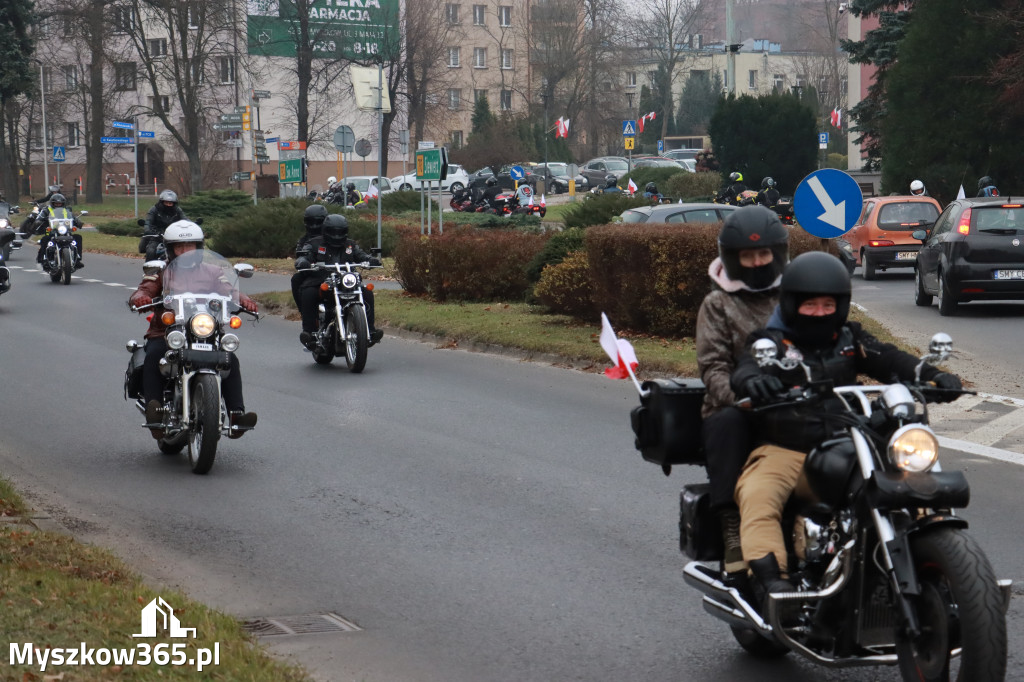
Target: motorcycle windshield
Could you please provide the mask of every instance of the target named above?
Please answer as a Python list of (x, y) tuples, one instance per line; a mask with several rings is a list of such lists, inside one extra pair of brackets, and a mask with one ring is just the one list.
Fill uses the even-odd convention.
[(226, 320), (239, 306), (238, 277), (230, 262), (217, 253), (207, 249), (195, 249), (173, 258), (166, 266), (162, 276), (164, 305), (175, 312), (179, 317), (190, 316), (197, 312), (209, 312), (221, 320)]
[(10, 211), (10, 204), (4, 201), (0, 201), (0, 220), (5, 220), (9, 219)]
[(73, 230), (73, 220), (69, 218), (49, 218), (49, 225), (53, 233), (57, 235), (69, 235)]

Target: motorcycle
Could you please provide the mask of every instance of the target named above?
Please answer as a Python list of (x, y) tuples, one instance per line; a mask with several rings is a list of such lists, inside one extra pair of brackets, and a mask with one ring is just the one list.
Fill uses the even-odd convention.
[[(144, 234), (140, 237), (139, 248), (139, 253), (145, 254), (145, 261), (162, 260), (166, 260), (166, 248), (164, 244), (162, 234)], [(191, 221), (198, 225), (203, 225), (203, 218), (196, 218)], [(137, 224), (144, 228), (146, 224), (146, 219), (138, 219)]]
[(746, 206), (756, 204), (757, 192), (753, 190), (745, 190), (738, 194), (734, 201), (721, 195), (717, 195), (713, 200), (713, 203), (725, 204), (737, 206)]
[[(940, 395), (971, 393), (933, 388), (919, 379), (925, 361), (943, 362), (952, 351), (952, 341), (947, 334), (936, 334), (919, 366), (915, 382), (868, 386), (832, 386), (830, 382), (814, 382), (806, 365), (797, 358), (776, 359), (775, 342), (762, 338), (752, 349), (761, 366), (775, 364), (788, 370), (803, 367), (808, 382), (773, 404), (755, 409), (771, 409), (838, 398), (846, 410), (834, 418), (843, 431), (815, 447), (805, 459), (804, 473), (819, 501), (813, 503), (792, 498), (783, 514), (794, 592), (768, 594), (764, 607), (752, 598), (749, 588), (728, 580), (717, 564), (723, 557), (722, 538), (716, 515), (709, 510), (708, 484), (685, 485), (681, 494), (680, 548), (692, 560), (684, 569), (684, 581), (702, 593), (704, 610), (727, 623), (740, 646), (756, 657), (772, 658), (795, 652), (818, 664), (834, 668), (883, 665), (897, 666), (904, 680), (918, 682), (1004, 680), (1007, 656), (1006, 619), (1012, 581), (998, 579), (978, 543), (966, 532), (967, 522), (954, 511), (967, 506), (971, 492), (963, 472), (941, 470), (938, 440), (929, 425), (927, 403)], [(699, 380), (656, 380), (643, 383), (642, 404), (631, 413), (637, 446), (645, 460), (660, 464), (667, 474), (673, 465), (702, 463), (699, 432), (703, 385)]]
[[(55, 218), (51, 217), (48, 221), (44, 238), (50, 240), (44, 251), (42, 264), (45, 271), (49, 274), (52, 283), (62, 282), (66, 285), (70, 284), (72, 274), (80, 257), (74, 239), (74, 235), (79, 229), (74, 223), (73, 218)], [(80, 211), (79, 216), (88, 216), (88, 211)]]
[(13, 226), (11, 216), (18, 213), (20, 209), (17, 205), (12, 205), (5, 201), (0, 201), (0, 234), (5, 234), (5, 230), (10, 230), (11, 236), (2, 238), (3, 245), (0, 248), (0, 257), (5, 265), (9, 261), (12, 251), (20, 249), (23, 243), (19, 236), (15, 231)]
[(790, 197), (782, 197), (775, 206), (771, 207), (777, 214), (784, 225), (790, 226), (795, 225), (794, 209)]
[[(361, 373), (366, 363), (369, 345), (369, 329), (362, 289), (362, 278), (356, 268), (372, 268), (381, 267), (364, 262), (335, 264), (315, 263), (310, 267), (299, 271), (328, 272), (327, 277), (320, 286), (321, 293), (333, 307), (321, 302), (318, 311), (319, 321), (317, 330), (314, 334), (316, 345), (312, 352), (316, 364), (330, 364), (336, 355), (344, 355), (350, 373)], [(372, 290), (371, 283), (366, 286)]]
[[(159, 363), (164, 382), (161, 398), (164, 436), (158, 440), (158, 447), (164, 454), (178, 454), (187, 444), (192, 473), (207, 474), (213, 466), (219, 439), (248, 429), (232, 425), (221, 392), (222, 379), (231, 368), (231, 358), (241, 343), (235, 331), (242, 326), (238, 313), (245, 313), (258, 321), (260, 315), (243, 310), (239, 304), (237, 279), (253, 277), (253, 266), (246, 264), (232, 265), (220, 255), (207, 249), (197, 249), (174, 258), (169, 264), (159, 261), (148, 261), (143, 268), (147, 274), (160, 274), (163, 281), (163, 296), (149, 305), (131, 309), (138, 311), (153, 310), (153, 314), (160, 314), (167, 325), (165, 336), (168, 350)], [(136, 408), (144, 415), (146, 411), (143, 384), (144, 347), (131, 339), (125, 346), (131, 355), (125, 375), (124, 392), (126, 400), (134, 400)], [(201, 273), (206, 286), (195, 287), (197, 273)], [(211, 281), (220, 282), (219, 291), (209, 291)]]
[(473, 193), (471, 189), (467, 187), (453, 193), (452, 197), (449, 204), (452, 209), (457, 212), (474, 212), (476, 209), (472, 195)]
[(534, 197), (533, 191), (529, 185), (523, 185), (517, 191), (511, 204), (511, 214), (516, 214), (535, 215), (542, 218), (546, 215), (546, 205), (534, 202), (530, 203)]

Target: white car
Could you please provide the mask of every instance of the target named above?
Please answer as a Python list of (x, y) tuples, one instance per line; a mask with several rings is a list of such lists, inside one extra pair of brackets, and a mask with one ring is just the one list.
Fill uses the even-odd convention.
[[(365, 195), (370, 185), (371, 181), (377, 181), (377, 176), (347, 176), (340, 179), (339, 182), (343, 187), (349, 183), (353, 183), (356, 189), (361, 195)], [(381, 177), (380, 194), (387, 194), (395, 191), (395, 188), (390, 180), (385, 177)]]
[[(469, 185), (469, 178), (468, 174), (460, 164), (449, 164), (446, 179), (441, 181), (442, 189), (447, 192), (455, 192), (463, 189)], [(420, 190), (420, 181), (416, 179), (416, 174), (413, 172), (402, 176), (397, 176), (391, 179), (391, 183), (397, 190)], [(427, 183), (436, 189), (436, 183)]]

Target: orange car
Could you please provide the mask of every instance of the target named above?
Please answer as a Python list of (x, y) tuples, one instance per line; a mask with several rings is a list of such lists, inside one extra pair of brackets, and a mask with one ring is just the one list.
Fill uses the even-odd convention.
[(857, 264), (862, 267), (862, 275), (865, 280), (874, 280), (877, 270), (901, 267), (914, 267), (922, 243), (911, 236), (914, 230), (931, 227), (942, 210), (936, 199), (925, 196), (884, 196), (864, 199), (861, 217), (844, 238), (850, 245)]

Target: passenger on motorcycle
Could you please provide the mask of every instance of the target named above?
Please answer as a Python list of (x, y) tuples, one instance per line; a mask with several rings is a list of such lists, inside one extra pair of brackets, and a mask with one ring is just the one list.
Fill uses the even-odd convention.
[[(161, 423), (162, 396), (164, 381), (159, 364), (168, 349), (165, 339), (166, 327), (159, 314), (152, 314), (150, 325), (145, 334), (145, 360), (143, 368), (143, 395), (146, 402), (146, 419), (149, 424)], [(236, 355), (232, 353), (229, 373), (222, 383), (223, 398), (228, 410), (231, 425), (250, 429), (256, 425), (257, 414), (245, 411), (239, 362)], [(163, 241), (167, 249), (168, 262), (185, 253), (202, 247), (204, 236), (200, 227), (191, 221), (183, 220), (171, 224), (163, 234)], [(205, 290), (209, 292), (230, 293), (232, 284), (224, 279), (221, 269), (200, 263), (195, 268), (195, 291)], [(129, 298), (129, 305), (136, 308), (150, 304), (163, 293), (163, 280), (160, 273), (146, 275), (136, 290)], [(243, 293), (238, 292), (239, 303), (245, 310), (254, 313), (259, 309), (256, 303)], [(153, 437), (158, 440), (164, 436), (163, 429), (151, 428)], [(232, 437), (240, 437), (246, 430), (232, 431)]]
[(621, 193), (622, 191), (617, 185), (617, 177), (613, 174), (608, 174), (605, 178), (606, 184), (603, 190), (603, 193)]
[(711, 508), (718, 516), (723, 533), (725, 551), (724, 570), (734, 581), (745, 576), (746, 567), (740, 547), (739, 513), (734, 500), (736, 482), (752, 448), (748, 413), (734, 406), (736, 397), (730, 385), (730, 378), (739, 358), (746, 350), (746, 340), (751, 333), (765, 326), (777, 303), (780, 278), (788, 262), (788, 232), (775, 213), (760, 206), (747, 206), (728, 214), (718, 237), (719, 257), (712, 261), (708, 269), (713, 289), (704, 299), (698, 313), (695, 337), (698, 367), (706, 391), (702, 411), (702, 439), (706, 455)]
[[(918, 359), (892, 345), (881, 342), (854, 322), (847, 322), (851, 296), (850, 274), (840, 260), (824, 252), (807, 252), (794, 259), (783, 274), (778, 306), (765, 328), (750, 335), (748, 346), (761, 337), (771, 339), (777, 346), (777, 358), (789, 357), (806, 363), (814, 381), (831, 380), (835, 386), (854, 384), (861, 373), (881, 381), (914, 380)], [(790, 495), (806, 496), (808, 487), (802, 466), (807, 452), (830, 436), (833, 428), (828, 415), (842, 412), (841, 399), (834, 396), (821, 401), (783, 406), (754, 413), (756, 441), (760, 445), (751, 453), (737, 484), (735, 498), (740, 510), (742, 554), (753, 573), (755, 596), (761, 604), (767, 592), (791, 592), (795, 587), (787, 580), (787, 553), (780, 521), (783, 509)], [(775, 401), (789, 388), (808, 384), (802, 366), (788, 371), (772, 364), (762, 368), (748, 352), (742, 356), (730, 381), (736, 396), (749, 397), (755, 406)], [(920, 377), (944, 389), (961, 389), (960, 378), (925, 364)]]
[(350, 206), (354, 206), (360, 203), (363, 199), (361, 193), (356, 188), (355, 183), (349, 182), (346, 186), (345, 205)]
[(501, 205), (497, 202), (497, 198), (502, 192), (497, 180), (493, 175), (486, 179), (485, 184), (486, 187), (480, 200), (480, 203), (486, 203), (487, 207), (500, 211)]
[[(84, 224), (65, 206), (66, 202), (64, 195), (55, 192), (50, 199), (50, 206), (41, 210), (31, 231), (36, 234), (42, 235), (36, 259), (37, 264), (41, 264), (45, 269), (48, 265), (43, 262), (46, 249), (52, 239), (44, 232), (51, 218), (62, 219), (71, 219), (74, 226), (80, 229)], [(73, 237), (75, 246), (76, 270), (84, 267), (82, 260), (82, 236), (76, 233)]]
[(915, 179), (910, 184), (910, 194), (914, 196), (930, 196), (927, 192), (926, 188), (924, 184), (921, 180)]
[[(322, 236), (322, 229), (324, 221), (328, 215), (326, 208), (318, 203), (305, 208), (303, 221), (305, 228), (305, 234), (298, 239), (294, 252), (298, 254), (312, 238)], [(291, 290), (297, 308), (300, 304), (299, 292), (301, 283), (312, 273), (306, 272), (295, 272), (291, 279)]]
[[(45, 208), (45, 204), (49, 202), (54, 194), (61, 192), (62, 186), (58, 185), (52, 185), (48, 187), (48, 194), (41, 198), (33, 201), (38, 206), (40, 214)], [(30, 212), (23, 221), (21, 227), (21, 232), (27, 237), (32, 233), (37, 215)]]
[[(322, 226), (322, 235), (311, 239), (296, 252), (295, 269), (303, 270), (318, 262), (329, 264), (368, 262), (373, 265), (381, 265), (380, 260), (363, 251), (354, 240), (348, 239), (348, 221), (344, 216), (333, 214), (326, 217)], [(318, 327), (318, 307), (321, 302), (333, 304), (329, 299), (321, 297), (320, 284), (328, 277), (325, 271), (308, 272), (309, 276), (301, 282), (299, 293), (299, 305), (302, 321), (301, 343), (312, 351), (315, 346), (315, 333)], [(383, 331), (375, 329), (374, 300), (372, 291), (363, 285), (362, 290), (369, 329), (369, 345), (374, 345), (382, 339)]]
[(756, 203), (766, 207), (773, 210), (778, 203), (780, 195), (779, 191), (775, 188), (776, 183), (772, 177), (768, 176), (762, 179), (761, 188), (756, 197)]
[(651, 199), (656, 203), (660, 203), (664, 196), (659, 192), (655, 182), (647, 182), (644, 189), (643, 196), (646, 198)]
[(1000, 196), (999, 190), (995, 185), (994, 179), (987, 175), (980, 178), (978, 182), (978, 197), (983, 197)]
[(739, 205), (740, 199), (740, 195), (748, 190), (747, 186), (743, 182), (743, 175), (739, 172), (733, 172), (728, 176), (729, 185), (720, 191), (716, 197), (715, 201), (719, 203), (728, 203), (732, 205)]
[(178, 196), (173, 190), (164, 190), (159, 196), (156, 204), (150, 208), (146, 216), (144, 230), (138, 246), (138, 252), (144, 254), (147, 261), (160, 258), (161, 237), (169, 226), (177, 221), (186, 219), (186, 215), (178, 204)]

